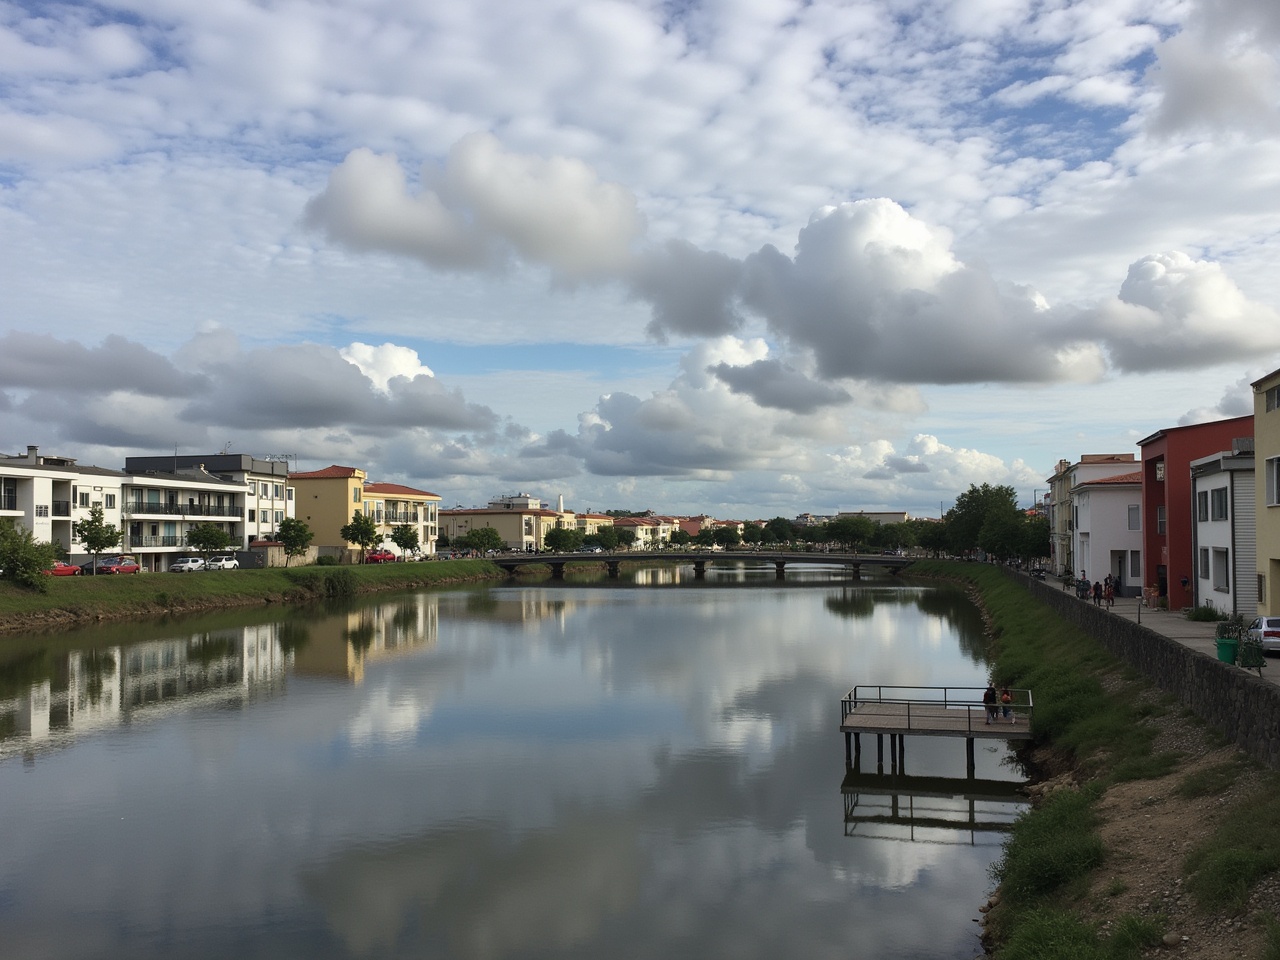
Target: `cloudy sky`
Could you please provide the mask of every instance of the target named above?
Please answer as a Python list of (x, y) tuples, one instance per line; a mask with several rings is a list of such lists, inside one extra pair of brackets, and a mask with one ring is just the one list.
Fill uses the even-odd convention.
[(539, 0), (312, 0), (119, 0), (70, 4), (0, 1), (0, 451), (41, 450), (118, 468), (126, 455), (179, 451), (294, 455), (303, 470), (345, 463), (469, 506), (519, 489), (585, 509), (629, 508), (751, 517), (887, 507), (932, 516), (972, 482), (1012, 483), (1027, 504), (1060, 458), (1124, 451), (1158, 428), (1250, 412), (1249, 382), (1280, 364), (1280, 7), (1271, 0)]

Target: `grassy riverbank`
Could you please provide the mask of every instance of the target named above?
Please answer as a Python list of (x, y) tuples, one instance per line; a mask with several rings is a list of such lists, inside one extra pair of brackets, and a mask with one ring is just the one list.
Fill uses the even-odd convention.
[(1046, 782), (1036, 804), (1011, 833), (993, 876), (1000, 886), (987, 914), (985, 928), (989, 947), (998, 960), (1136, 958), (1167, 950), (1180, 957), (1280, 959), (1276, 870), (1280, 869), (1280, 778), (1252, 764), (1110, 656), (1090, 636), (1063, 622), (1015, 581), (990, 565), (931, 562), (914, 566), (911, 574), (970, 582), (987, 616), (993, 643), (993, 672), (996, 682), (1033, 690), (1036, 739), (1030, 755)]
[(142, 574), (126, 576), (83, 576), (50, 578), (48, 593), (40, 593), (0, 580), (0, 633), (62, 628), (89, 622), (291, 602), (305, 602), (321, 598), (410, 589), (434, 585), (502, 578), (505, 574), (489, 560), (469, 559), (357, 566), (277, 568), (257, 570), (212, 571), (189, 574)]

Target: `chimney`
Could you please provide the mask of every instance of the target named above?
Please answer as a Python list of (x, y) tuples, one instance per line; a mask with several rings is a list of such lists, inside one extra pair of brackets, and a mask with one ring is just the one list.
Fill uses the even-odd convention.
[(562, 513), (564, 512), (564, 497), (562, 493), (558, 497), (558, 501), (557, 512)]
[(26, 461), (34, 464), (39, 462), (38, 453), (38, 445), (28, 445), (27, 448)]

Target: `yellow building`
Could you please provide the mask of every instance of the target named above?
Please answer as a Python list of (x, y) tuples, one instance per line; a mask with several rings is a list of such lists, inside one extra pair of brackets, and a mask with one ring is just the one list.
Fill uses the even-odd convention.
[(1280, 616), (1280, 531), (1280, 368), (1252, 383), (1254, 394), (1254, 430), (1256, 513), (1256, 561), (1259, 615)]
[(309, 525), (314, 534), (313, 544), (320, 548), (350, 549), (350, 545), (342, 538), (340, 531), (357, 512), (373, 519), (384, 539), (384, 547), (399, 555), (402, 551), (389, 541), (392, 530), (403, 523), (417, 527), (421, 552), (428, 554), (434, 553), (438, 530), (438, 495), (398, 484), (368, 482), (366, 472), (356, 467), (333, 465), (320, 470), (290, 474), (290, 482), (295, 491), (295, 516)]

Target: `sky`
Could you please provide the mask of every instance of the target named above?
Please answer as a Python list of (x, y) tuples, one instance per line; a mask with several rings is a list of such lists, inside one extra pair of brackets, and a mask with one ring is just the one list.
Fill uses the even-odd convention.
[(68, 4), (0, 1), (0, 453), (51, 453), (118, 469), (127, 455), (233, 452), (287, 457), (303, 471), (338, 463), (439, 494), (447, 508), (523, 491), (577, 510), (634, 509), (746, 519), (884, 508), (935, 517), (972, 483), (1010, 484), (1029, 505), (1060, 459), (1127, 451), (1159, 429), (1252, 412), (1250, 383), (1280, 364), (1280, 7), (1271, 0), (687, 0), (224, 1), (150, 0)]

